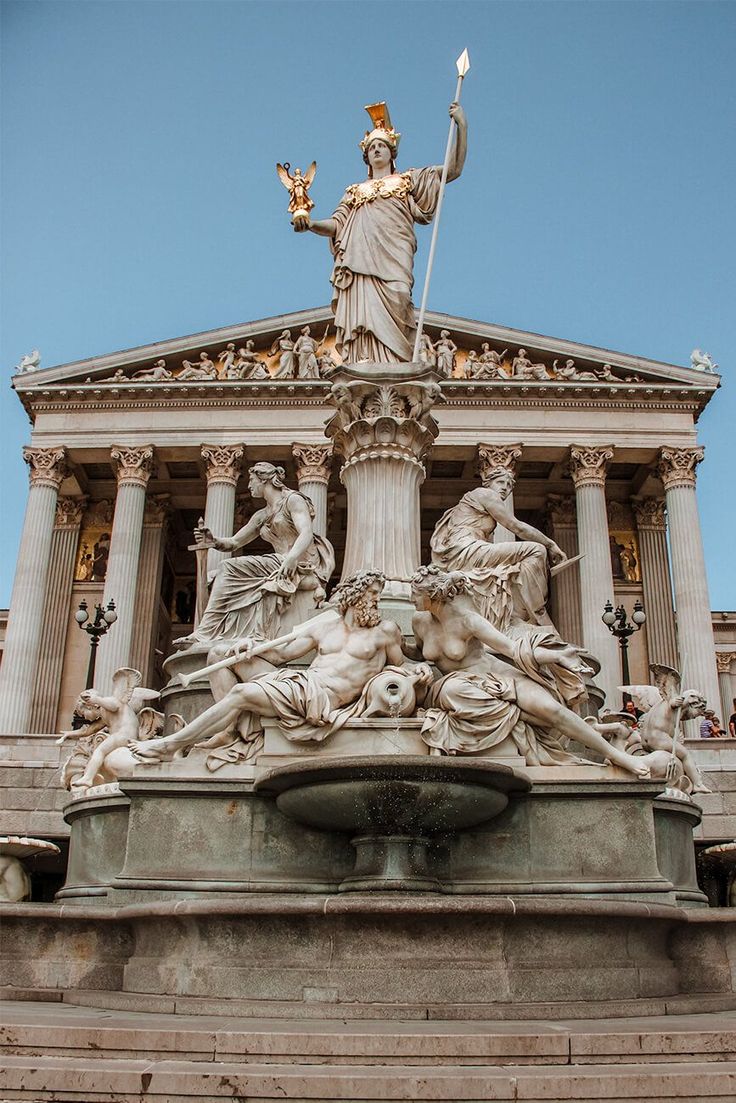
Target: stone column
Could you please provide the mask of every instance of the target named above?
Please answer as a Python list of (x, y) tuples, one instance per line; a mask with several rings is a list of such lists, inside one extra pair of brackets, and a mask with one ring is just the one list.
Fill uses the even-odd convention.
[(705, 563), (696, 497), (696, 468), (703, 458), (703, 447), (679, 448), (665, 446), (660, 449), (658, 471), (665, 488), (677, 621), (677, 631), (683, 688), (697, 690), (705, 696), (710, 708), (716, 708), (720, 698), (715, 661), (715, 651)]
[(613, 600), (614, 594), (605, 492), (606, 471), (613, 454), (613, 447), (596, 447), (572, 446), (570, 468), (576, 491), (578, 547), (583, 556), (580, 562), (580, 585), (583, 644), (601, 663), (601, 670), (596, 680), (606, 695), (606, 706), (616, 709), (620, 705), (621, 666), (618, 643), (601, 619), (606, 601)]
[(721, 705), (721, 719), (723, 727), (728, 731), (729, 716), (735, 711), (733, 706), (734, 694), (730, 671), (732, 662), (736, 662), (736, 652), (724, 652), (716, 651), (716, 663)]
[(31, 448), (23, 448), (23, 456), (30, 468), (30, 486), (11, 599), (2, 666), (0, 670), (0, 734), (19, 734), (28, 732), (41, 639), (45, 630), (44, 622), (47, 581), (58, 491), (67, 472), (65, 448)]
[(130, 666), (138, 571), (147, 485), (153, 469), (154, 458), (152, 445), (134, 448), (114, 446), (111, 450), (111, 459), (117, 474), (117, 491), (103, 601), (104, 606), (113, 599), (118, 613), (117, 621), (100, 641), (94, 688), (104, 693), (109, 692), (113, 675), (118, 668)]
[[(205, 524), (216, 537), (222, 538), (232, 536), (235, 512), (235, 489), (240, 476), (244, 449), (241, 445), (227, 446), (202, 445), (201, 453), (206, 465), (207, 488), (205, 512)], [(222, 559), (229, 557), (229, 553), (210, 548), (207, 557), (207, 573), (211, 578)]]
[(650, 662), (677, 668), (679, 664), (675, 623), (666, 536), (666, 513), (664, 500), (659, 497), (632, 501), (637, 526), (641, 563), (643, 602), (647, 618), (646, 628), (649, 658)]
[(315, 508), (314, 531), (320, 535), (326, 536), (327, 528), (327, 493), (332, 464), (333, 445), (329, 444), (315, 446), (295, 443), (292, 447), (292, 452), (295, 462), (299, 490), (311, 500)]
[(359, 570), (374, 569), (382, 571), (391, 582), (385, 592), (387, 596), (408, 597), (408, 579), (420, 564), (420, 487), (426, 475), (424, 460), (438, 432), (437, 424), (429, 412), (435, 400), (436, 385), (418, 382), (368, 384), (362, 381), (336, 385), (330, 398), (338, 411), (325, 429), (344, 461), (339, 475), (347, 490), (347, 530), (342, 580)]
[[(583, 636), (581, 612), (580, 570), (578, 565), (574, 565), (551, 579), (551, 594), (550, 599), (552, 619), (564, 641), (583, 646)], [(574, 497), (570, 496), (550, 495), (547, 501), (547, 508), (552, 527), (552, 537), (562, 550), (571, 558), (578, 554), (577, 516)]]
[[(482, 485), (486, 487), (491, 472), (501, 469), (508, 471), (515, 481), (522, 452), (522, 444), (508, 445), (500, 445), (478, 444), (478, 464)], [(501, 525), (497, 524), (494, 534), (494, 542), (512, 542), (516, 540), (516, 535)], [(513, 492), (506, 500), (510, 510), (514, 510)]]
[(52, 537), (43, 632), (41, 640), (29, 731), (40, 733), (54, 732), (59, 700), (59, 695), (69, 617), (80, 526), (87, 501), (87, 497), (60, 497), (56, 503), (55, 523)]
[(162, 494), (146, 497), (139, 562), (133, 635), (131, 650), (131, 666), (141, 672), (144, 685), (151, 686), (154, 672), (155, 647), (157, 641), (159, 608), (166, 527), (170, 512), (170, 494)]

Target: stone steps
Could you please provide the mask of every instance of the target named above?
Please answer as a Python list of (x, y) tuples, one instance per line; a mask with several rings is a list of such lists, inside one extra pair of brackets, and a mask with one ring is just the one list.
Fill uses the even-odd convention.
[(149, 1061), (83, 1057), (16, 1057), (7, 1057), (0, 1079), (3, 1102), (13, 1100), (94, 1103), (115, 1099), (115, 1103), (179, 1103), (190, 1099), (205, 1103), (227, 1099), (250, 1103), (256, 1100), (290, 1100), (294, 1103), (335, 1101), (369, 1103), (388, 1100), (421, 1101), (449, 1101), (523, 1100), (527, 1103), (570, 1100), (613, 1103), (660, 1100), (664, 1103), (732, 1103), (736, 1095), (736, 1062), (682, 1064), (555, 1066), (489, 1066), (439, 1067), (435, 1065), (382, 1067), (372, 1066), (219, 1063), (176, 1060)]
[(248, 1099), (376, 1101), (381, 1100), (607, 1100), (678, 1100), (732, 1103), (736, 1095), (736, 1012), (605, 1020), (345, 1022), (318, 1019), (293, 1021), (109, 1011), (61, 1003), (8, 1002), (2, 1005), (0, 1096), (1, 1100), (83, 1100), (150, 1101)]
[(69, 799), (69, 793), (62, 787), (60, 775), (61, 765), (69, 755), (72, 744), (68, 742), (65, 746), (58, 746), (55, 735), (28, 735), (24, 736), (0, 736), (0, 834), (14, 834), (45, 838), (68, 838), (69, 826), (63, 821), (62, 810)]

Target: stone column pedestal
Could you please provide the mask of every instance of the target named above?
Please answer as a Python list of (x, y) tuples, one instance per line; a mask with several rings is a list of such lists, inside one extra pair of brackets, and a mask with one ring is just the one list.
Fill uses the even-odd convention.
[(51, 547), (44, 623), (45, 627), (41, 641), (29, 731), (39, 733), (55, 732), (66, 638), (80, 526), (87, 502), (87, 497), (61, 497), (57, 501)]
[(315, 533), (326, 537), (327, 527), (327, 496), (332, 464), (333, 446), (329, 444), (323, 445), (309, 445), (295, 443), (292, 448), (292, 454), (295, 460), (298, 489), (312, 501), (315, 511), (313, 523)]
[[(500, 469), (508, 471), (515, 481), (522, 452), (522, 444), (502, 445), (478, 444), (478, 464), (482, 485), (487, 487), (490, 474)], [(516, 541), (516, 535), (498, 523), (493, 538), (495, 543)], [(513, 493), (506, 500), (507, 504), (512, 511), (514, 510)]]
[(637, 526), (641, 563), (643, 602), (647, 617), (647, 642), (650, 662), (678, 668), (679, 664), (665, 524), (665, 501), (659, 498), (649, 498), (632, 502)]
[[(695, 490), (697, 465), (703, 460), (703, 447), (683, 448), (662, 447), (657, 470), (664, 485), (669, 526), (681, 675), (683, 688), (697, 690), (705, 696), (710, 708), (717, 709), (720, 699), (706, 570)], [(692, 721), (686, 726), (693, 731), (697, 722)]]
[(95, 680), (95, 688), (103, 693), (110, 691), (113, 673), (119, 668), (130, 665), (140, 552), (147, 485), (153, 469), (154, 459), (152, 445), (137, 448), (117, 447), (111, 448), (111, 459), (117, 474), (117, 492), (103, 602), (105, 606), (113, 599), (118, 613), (117, 621), (100, 641)]
[(420, 564), (420, 487), (426, 475), (424, 461), (439, 430), (429, 411), (440, 393), (437, 384), (418, 382), (355, 382), (334, 384), (330, 398), (337, 411), (325, 430), (344, 462), (339, 475), (347, 491), (347, 531), (342, 580), (363, 569), (375, 569), (383, 572), (390, 581), (385, 591), (388, 596), (408, 596), (407, 580)]
[(0, 732), (4, 734), (25, 733), (29, 728), (39, 651), (43, 633), (47, 581), (58, 492), (67, 471), (65, 448), (23, 448), (23, 456), (30, 468), (30, 488), (11, 599), (2, 666), (0, 670)]
[(605, 481), (608, 464), (613, 457), (613, 448), (572, 446), (570, 468), (576, 491), (578, 548), (583, 557), (580, 561), (581, 616), (584, 646), (601, 662), (601, 670), (596, 680), (606, 694), (605, 703), (609, 709), (619, 708), (621, 695), (618, 687), (621, 683), (619, 645), (601, 619), (606, 601), (613, 600), (614, 592), (611, 563), (605, 491)]
[[(243, 446), (218, 446), (204, 445), (200, 451), (206, 464), (207, 489), (204, 524), (219, 538), (232, 536), (235, 512), (235, 490), (240, 475), (244, 450)], [(214, 549), (210, 549), (207, 554), (207, 573), (211, 578), (222, 560), (229, 557), (229, 553)]]

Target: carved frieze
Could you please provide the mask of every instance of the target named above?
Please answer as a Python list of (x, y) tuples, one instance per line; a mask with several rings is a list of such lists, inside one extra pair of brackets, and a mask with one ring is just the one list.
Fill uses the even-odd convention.
[(694, 489), (696, 484), (696, 466), (704, 459), (704, 450), (703, 446), (693, 447), (673, 447), (665, 446), (660, 449), (657, 470), (666, 490), (677, 488), (687, 488)]
[(573, 445), (570, 450), (570, 457), (569, 470), (576, 488), (593, 485), (605, 488), (605, 480), (608, 466), (614, 455), (613, 448), (604, 446), (599, 447), (579, 446)]
[(154, 463), (154, 451), (152, 446), (135, 447), (113, 446), (110, 453), (118, 484), (132, 484), (146, 487), (153, 471)]
[(235, 486), (240, 476), (244, 449), (242, 445), (223, 446), (209, 445), (202, 445), (201, 454), (206, 464), (207, 485), (214, 483), (224, 483)]
[(23, 447), (23, 458), (29, 466), (29, 475), (31, 487), (43, 486), (58, 490), (68, 472), (68, 467), (66, 457), (66, 449), (62, 447), (45, 448)]

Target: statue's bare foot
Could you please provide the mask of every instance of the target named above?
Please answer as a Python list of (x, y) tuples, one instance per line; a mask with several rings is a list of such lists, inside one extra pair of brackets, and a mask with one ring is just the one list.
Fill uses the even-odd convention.
[(173, 753), (167, 744), (165, 736), (145, 742), (134, 741), (128, 742), (128, 748), (135, 757), (141, 761), (148, 762), (160, 762), (165, 761), (172, 756)]
[(698, 793), (710, 793), (713, 791), (702, 782), (701, 783), (694, 785), (692, 791)]
[(643, 779), (650, 779), (650, 767), (642, 758), (618, 751), (610, 747), (608, 752), (610, 760), (615, 764)]

